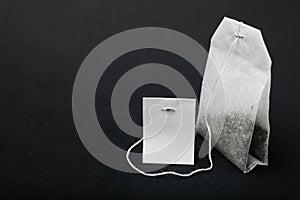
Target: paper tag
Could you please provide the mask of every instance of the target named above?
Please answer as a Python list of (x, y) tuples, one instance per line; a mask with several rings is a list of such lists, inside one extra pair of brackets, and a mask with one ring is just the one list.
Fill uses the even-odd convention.
[(145, 139), (143, 141), (143, 163), (164, 164), (177, 164), (194, 165), (194, 152), (195, 130), (195, 99), (173, 98), (157, 98), (143, 97), (143, 135)]

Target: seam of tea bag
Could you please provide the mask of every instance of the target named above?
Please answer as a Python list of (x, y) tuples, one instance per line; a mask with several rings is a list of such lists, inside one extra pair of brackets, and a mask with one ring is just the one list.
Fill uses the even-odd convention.
[[(250, 154), (250, 145), (249, 143), (248, 158), (248, 162), (247, 162), (245, 170), (242, 172), (246, 173), (250, 172), (252, 169), (258, 165), (269, 165), (263, 161), (259, 160)], [(249, 45), (247, 46), (251, 51), (251, 53), (255, 54), (256, 57), (258, 57), (257, 52), (253, 47), (254, 46)], [(245, 61), (243, 62), (247, 62), (251, 64), (248, 59), (250, 57), (245, 56), (245, 55), (242, 50), (241, 52), (241, 56), (245, 58)], [(264, 69), (259, 68), (259, 70), (266, 71), (270, 71), (270, 68)], [(253, 160), (252, 161), (252, 162), (249, 166), (249, 159)], [(269, 76), (268, 78), (264, 87), (268, 84), (268, 82)], [(251, 134), (251, 140), (249, 141), (252, 141), (253, 134), (252, 136)], [(260, 41), (264, 44), (265, 46), (264, 41)], [(259, 34), (261, 34), (260, 30), (258, 30), (259, 32)], [(266, 55), (269, 56), (269, 55), (270, 54)], [(254, 67), (256, 67), (255, 64)], [(257, 111), (256, 114), (257, 116)]]

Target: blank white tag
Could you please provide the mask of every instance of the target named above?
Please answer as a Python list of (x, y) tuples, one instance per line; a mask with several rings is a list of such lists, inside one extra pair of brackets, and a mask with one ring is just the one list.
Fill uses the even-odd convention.
[(143, 137), (145, 138), (143, 141), (143, 163), (164, 164), (179, 164), (194, 165), (194, 151), (195, 129), (195, 99), (173, 98), (153, 98), (143, 97)]

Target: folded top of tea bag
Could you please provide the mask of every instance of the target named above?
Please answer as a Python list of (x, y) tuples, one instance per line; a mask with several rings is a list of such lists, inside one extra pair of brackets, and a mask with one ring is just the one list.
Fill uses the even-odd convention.
[(241, 55), (251, 62), (256, 67), (264, 69), (270, 69), (271, 65), (271, 60), (262, 35), (261, 31), (258, 29), (246, 24), (227, 17), (224, 18), (216, 30), (214, 34), (211, 39), (211, 45), (217, 48), (221, 51), (226, 52), (229, 50), (231, 44), (237, 37), (240, 38), (239, 42), (243, 44), (237, 44), (238, 51), (232, 49), (231, 54), (237, 54)]

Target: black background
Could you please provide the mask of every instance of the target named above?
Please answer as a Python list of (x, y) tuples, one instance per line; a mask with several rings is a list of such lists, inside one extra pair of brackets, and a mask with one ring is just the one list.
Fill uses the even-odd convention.
[[(192, 198), (196, 199), (235, 198), (300, 198), (300, 192), (298, 188), (300, 159), (299, 144), (300, 140), (299, 105), (299, 37), (300, 33), (299, 22), (299, 6), (296, 2), (284, 1), (214, 1), (210, 0), (198, 1), (166, 0), (162, 1), (68, 0), (28, 0), (24, 1), (4, 0), (0, 2), (0, 89), (0, 117), (0, 190), (1, 198), (61, 198), (68, 197), (77, 198), (118, 199), (140, 198), (153, 199), (175, 199)], [(82, 144), (78, 136), (73, 122), (71, 102), (73, 85), (77, 71), (86, 55), (98, 44), (110, 36), (125, 30), (140, 27), (152, 26), (169, 28), (187, 34), (208, 49), (210, 38), (224, 16), (232, 17), (261, 29), (273, 61), (272, 72), (271, 107), (270, 113), (271, 127), (269, 166), (257, 168), (245, 175), (214, 149), (213, 153), (214, 167), (212, 171), (184, 179), (172, 176), (149, 178), (139, 175), (120, 172), (105, 166), (92, 157)], [(174, 55), (154, 50), (131, 52), (117, 60), (100, 81), (105, 89), (102, 93), (96, 95), (97, 111), (109, 115), (110, 111), (107, 95), (111, 93), (114, 82), (108, 82), (110, 77), (115, 81), (120, 74), (118, 68), (125, 66), (127, 70), (137, 64), (150, 61), (165, 63), (173, 67), (187, 66), (185, 70), (181, 70), (189, 79), (194, 88), (199, 91), (199, 78), (193, 72), (188, 63)], [(173, 96), (166, 88), (156, 85), (146, 85), (137, 90), (132, 98), (130, 110), (135, 121), (140, 124), (140, 97), (144, 95)], [(100, 124), (110, 130), (110, 139), (125, 150), (135, 140), (121, 132), (109, 118)]]

